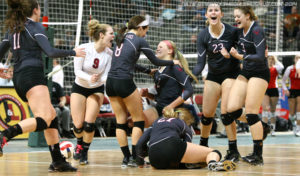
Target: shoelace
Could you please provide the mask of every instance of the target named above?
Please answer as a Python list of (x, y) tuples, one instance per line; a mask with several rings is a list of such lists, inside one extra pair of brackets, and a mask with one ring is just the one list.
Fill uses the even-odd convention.
[(76, 152), (77, 154), (80, 153), (81, 149), (82, 151), (83, 149), (81, 145), (77, 145), (76, 148)]

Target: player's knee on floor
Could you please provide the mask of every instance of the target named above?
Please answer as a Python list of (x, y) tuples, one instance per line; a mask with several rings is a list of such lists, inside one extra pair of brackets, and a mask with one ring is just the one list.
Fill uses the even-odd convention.
[(86, 132), (90, 133), (94, 132), (96, 127), (95, 124), (96, 123), (89, 123), (85, 121), (83, 124), (83, 130)]
[(212, 123), (213, 119), (212, 117), (208, 118), (203, 115), (201, 118), (201, 123), (206, 126), (210, 125)]
[(214, 152), (218, 154), (221, 161), (222, 158), (222, 155), (220, 151), (218, 150), (214, 150), (211, 152)]
[(39, 117), (37, 117), (35, 118), (36, 122), (36, 131), (35, 129), (36, 132), (41, 131), (43, 131), (48, 128), (48, 126), (46, 122), (43, 118)]
[(83, 127), (79, 128), (75, 128), (77, 127), (75, 125), (73, 128), (74, 133), (79, 134), (81, 134), (83, 131)]
[(119, 129), (124, 131), (127, 132), (128, 126), (127, 124), (118, 124), (117, 122), (116, 127), (116, 129)]
[(145, 122), (143, 121), (136, 121), (138, 122), (134, 122), (134, 126), (132, 127), (136, 127), (140, 128), (143, 133), (144, 130)]
[(49, 127), (50, 128), (58, 129), (58, 119), (56, 116), (51, 122), (51, 123)]
[(241, 118), (241, 116), (243, 113), (243, 109), (239, 109), (237, 110), (232, 112), (228, 112), (229, 117), (234, 120), (237, 120), (240, 116)]
[(255, 124), (260, 121), (260, 119), (258, 115), (256, 114), (246, 114), (246, 116), (249, 126), (251, 126)]
[(235, 120), (232, 118), (227, 114), (221, 114), (221, 118), (222, 122), (225, 126), (227, 126), (231, 124), (233, 124), (231, 123)]

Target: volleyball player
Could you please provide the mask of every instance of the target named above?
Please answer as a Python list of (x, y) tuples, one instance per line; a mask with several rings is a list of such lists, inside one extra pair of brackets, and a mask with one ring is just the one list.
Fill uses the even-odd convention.
[[(243, 67), (240, 74), (235, 81), (230, 91), (227, 107), (229, 117), (226, 124), (231, 124), (242, 115), (244, 103), (245, 107), (246, 118), (250, 127), (250, 132), (251, 130), (254, 145), (253, 152), (247, 156), (241, 158), (246, 162), (255, 165), (259, 165), (263, 164), (263, 159), (262, 155), (263, 151), (263, 139), (266, 135), (268, 131), (263, 129), (263, 124), (258, 115), (261, 104), (270, 78), (270, 74), (267, 60), (265, 56), (266, 44), (264, 30), (261, 28), (256, 20), (257, 18), (254, 13), (252, 7), (248, 6), (242, 6), (234, 9), (235, 22), (237, 23), (237, 27), (242, 29), (238, 31), (238, 37), (239, 39), (238, 44), (239, 52), (233, 47), (230, 51), (231, 56), (243, 61)], [(229, 138), (232, 134), (227, 134)], [(232, 130), (233, 133), (237, 131)]]
[(263, 107), (262, 116), (262, 120), (266, 123), (270, 123), (272, 132), (271, 133), (272, 136), (275, 136), (276, 120), (276, 118), (275, 113), (279, 95), (277, 84), (277, 78), (279, 74), (280, 74), (284, 67), (283, 67), (282, 63), (277, 60), (276, 56), (268, 56), (268, 64), (270, 72), (270, 81), (262, 103), (262, 109)]
[[(116, 37), (116, 45), (112, 58), (111, 68), (108, 74), (106, 85), (106, 92), (110, 100), (112, 108), (116, 116), (117, 123), (116, 128), (116, 136), (124, 156), (124, 158), (121, 167), (136, 166), (134, 160), (136, 156), (135, 151), (135, 145), (143, 132), (144, 126), (144, 116), (142, 108), (142, 99), (133, 80), (133, 73), (136, 63), (139, 58), (141, 52), (143, 52), (150, 61), (156, 65), (162, 66), (163, 65), (170, 65), (179, 64), (179, 60), (161, 60), (155, 57), (153, 52), (144, 38), (149, 28), (149, 21), (145, 20), (145, 17), (141, 16), (133, 16), (128, 23), (128, 27), (123, 27), (118, 33)], [(134, 123), (132, 134), (132, 158), (128, 146), (127, 136), (126, 134), (127, 126), (126, 124), (128, 113), (129, 112)]]
[[(226, 134), (235, 134), (236, 128), (235, 122), (231, 123), (231, 128), (228, 127), (227, 103), (230, 90), (234, 82), (240, 71), (240, 61), (237, 59), (232, 57), (228, 52), (237, 42), (237, 29), (221, 21), (223, 14), (221, 7), (217, 4), (213, 3), (208, 6), (206, 13), (206, 16), (209, 26), (200, 32), (198, 36), (197, 45), (198, 61), (193, 71), (194, 75), (199, 75), (205, 66), (207, 56), (208, 66), (208, 73), (204, 84), (203, 101), (203, 115), (201, 119), (201, 132), (200, 145), (208, 146), (208, 140), (212, 126), (213, 118), (214, 118), (219, 99), (221, 98), (221, 117), (226, 129)], [(229, 139), (229, 148), (228, 153), (225, 159), (233, 159), (237, 162), (240, 155), (237, 149), (236, 134), (227, 138)]]
[[(294, 129), (293, 129), (295, 136), (300, 137), (300, 77), (297, 76), (296, 64), (300, 59), (300, 55), (296, 55), (294, 59), (295, 63), (295, 64), (288, 67), (287, 68), (282, 79), (282, 86), (286, 95), (288, 96), (289, 110), (289, 119), (292, 120), (293, 124), (293, 126), (295, 125)], [(286, 86), (286, 82), (289, 78), (290, 82), (290, 85), (289, 90)]]
[(89, 35), (93, 40), (94, 42), (83, 44), (78, 47), (84, 48), (87, 53), (85, 57), (77, 58), (74, 59), (74, 69), (76, 77), (72, 89), (70, 106), (71, 104), (71, 110), (74, 126), (74, 133), (77, 139), (77, 143), (73, 158), (76, 159), (80, 159), (80, 164), (83, 165), (88, 164), (88, 150), (93, 138), (95, 131), (95, 121), (104, 99), (104, 86), (111, 63), (111, 58), (112, 52), (110, 49), (114, 37), (114, 33), (112, 27), (106, 24), (99, 24), (99, 21), (95, 20), (91, 20), (88, 24)]
[[(191, 168), (192, 165), (194, 168), (201, 163), (208, 163), (208, 169), (212, 171), (219, 171), (234, 170), (236, 166), (232, 161), (226, 160), (220, 162), (222, 156), (220, 152), (204, 146), (200, 146), (192, 143), (192, 134), (191, 130), (189, 126), (193, 123), (194, 118), (188, 110), (184, 108), (177, 108), (174, 113), (174, 109), (168, 109), (164, 110), (164, 116), (154, 122), (152, 126), (144, 133), (138, 142), (137, 147), (137, 159), (138, 165), (142, 167), (144, 164), (144, 158), (148, 152), (150, 163), (154, 168), (159, 169)], [(149, 141), (149, 150), (147, 144)]]
[(197, 82), (198, 82), (197, 78), (193, 75), (189, 69), (187, 60), (183, 56), (176, 46), (175, 43), (169, 40), (164, 40), (159, 43), (157, 47), (156, 54), (157, 57), (162, 60), (179, 60), (182, 67), (178, 65), (170, 66), (164, 66), (159, 68), (154, 74), (155, 89), (156, 95), (154, 95), (148, 92), (148, 89), (141, 89), (141, 95), (157, 102), (155, 107), (143, 111), (146, 117), (146, 127), (150, 126), (157, 118), (162, 116), (163, 108), (172, 109), (182, 105), (184, 106), (184, 101), (191, 97), (193, 93), (193, 88), (190, 81), (189, 76)]
[(55, 110), (51, 104), (49, 92), (44, 74), (43, 68), (42, 51), (50, 57), (60, 57), (73, 56), (84, 57), (85, 53), (83, 49), (67, 50), (60, 50), (51, 47), (47, 37), (46, 37), (44, 27), (39, 23), (41, 11), (39, 4), (36, 0), (7, 0), (8, 8), (7, 17), (5, 21), (5, 28), (8, 32), (6, 33), (5, 37), (0, 46), (0, 57), (1, 59), (10, 47), (15, 61), (14, 68), (14, 73), (13, 80), (16, 91), (22, 100), (28, 103), (35, 118), (30, 118), (23, 120), (17, 124), (8, 128), (0, 133), (0, 156), (4, 155), (2, 149), (7, 142), (7, 141), (20, 134), (35, 131), (44, 131), (47, 143), (48, 144), (52, 159), (52, 163), (49, 168), (49, 171), (74, 171), (78, 170), (70, 165), (61, 154), (59, 146), (58, 127)]

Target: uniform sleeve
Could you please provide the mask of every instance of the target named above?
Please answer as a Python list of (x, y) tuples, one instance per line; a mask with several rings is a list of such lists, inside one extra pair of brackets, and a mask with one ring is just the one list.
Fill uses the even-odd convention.
[(190, 128), (191, 127), (188, 127), (184, 121), (180, 119), (180, 122), (179, 122), (182, 129), (181, 135), (184, 141), (187, 142), (192, 142), (192, 132)]
[(135, 71), (138, 71), (146, 74), (150, 74), (151, 73), (151, 69), (148, 68), (138, 64), (136, 64), (135, 67)]
[(281, 73), (284, 67), (282, 63), (278, 61), (277, 61), (274, 66), (276, 69), (278, 74), (282, 74)]
[(249, 54), (245, 53), (243, 57), (246, 60), (251, 60), (257, 62), (261, 62), (266, 59), (265, 58), (266, 43), (265, 36), (263, 29), (259, 27), (255, 27), (252, 32), (253, 39), (254, 45), (256, 49), (256, 54)]
[(48, 38), (45, 33), (45, 29), (39, 24), (37, 24), (36, 27), (37, 28), (36, 31), (33, 36), (36, 41), (41, 48), (47, 56), (52, 57), (50, 58), (64, 57), (71, 56), (75, 56), (76, 54), (77, 53), (73, 50), (64, 50), (53, 48), (48, 40)]
[(91, 77), (93, 77), (82, 70), (83, 66), (83, 65), (85, 58), (77, 57), (75, 57), (74, 60), (74, 70), (76, 77), (78, 77), (87, 81), (91, 81)]
[(173, 74), (174, 74), (177, 81), (178, 82), (183, 86), (183, 91), (181, 97), (185, 100), (186, 100), (190, 97), (192, 96), (193, 92), (193, 88), (191, 82), (189, 78), (189, 74), (188, 76), (183, 69), (184, 68), (182, 68), (178, 65), (174, 65), (172, 69), (173, 70)]
[(198, 76), (202, 71), (203, 70), (206, 63), (206, 47), (203, 40), (204, 38), (204, 36), (205, 32), (203, 31), (204, 32), (200, 32), (197, 39), (197, 54), (198, 56), (197, 63), (192, 72), (194, 75)]
[(8, 33), (6, 33), (5, 36), (0, 45), (0, 61), (1, 61), (8, 50), (9, 50), (10, 46), (8, 37)]
[(144, 163), (144, 157), (146, 157), (148, 152), (148, 148), (147, 143), (149, 141), (151, 132), (152, 132), (152, 127), (148, 128), (140, 138), (137, 144), (136, 145), (136, 157), (137, 155), (136, 160), (138, 165), (143, 165)]
[(285, 70), (282, 80), (282, 86), (284, 90), (288, 90), (288, 88), (286, 86), (286, 82), (289, 78), (290, 72), (292, 68), (292, 66), (290, 66)]
[(152, 63), (155, 65), (159, 66), (163, 66), (174, 65), (173, 61), (171, 60), (162, 60), (157, 58), (154, 54), (152, 50), (149, 46), (147, 42), (143, 39), (141, 39), (141, 48), (140, 48), (141, 50), (151, 62)]

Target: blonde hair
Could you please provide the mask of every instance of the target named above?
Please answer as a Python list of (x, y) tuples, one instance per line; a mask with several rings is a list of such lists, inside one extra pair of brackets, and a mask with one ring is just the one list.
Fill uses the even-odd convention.
[(250, 16), (250, 20), (253, 21), (254, 21), (258, 19), (254, 12), (252, 7), (250, 6), (241, 6), (234, 8), (240, 10), (246, 15), (247, 14), (251, 15)]
[(177, 118), (182, 119), (189, 127), (193, 122), (194, 124), (194, 118), (188, 109), (184, 108), (176, 108), (175, 110), (173, 109), (166, 109), (163, 113), (164, 117), (167, 118)]
[(92, 19), (94, 20), (89, 21), (88, 26), (88, 32), (89, 30), (88, 34), (94, 41), (98, 41), (100, 38), (100, 33), (104, 34), (104, 36), (107, 31), (107, 28), (111, 27), (110, 25), (106, 24), (100, 24), (98, 20)]
[[(173, 51), (172, 56), (175, 60), (179, 60), (185, 72), (196, 81), (197, 84), (198, 82), (198, 81), (197, 77), (193, 74), (189, 68), (189, 66), (188, 62), (184, 57), (181, 52), (177, 49), (176, 45), (173, 41), (169, 40), (163, 40), (167, 42), (168, 42), (172, 45)], [(168, 45), (167, 43), (168, 48), (171, 49)]]

